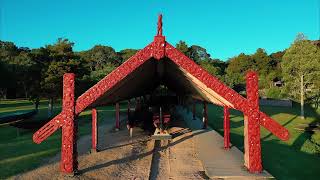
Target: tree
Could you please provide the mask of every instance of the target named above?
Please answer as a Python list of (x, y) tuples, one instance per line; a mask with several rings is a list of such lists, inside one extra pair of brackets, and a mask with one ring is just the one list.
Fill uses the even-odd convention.
[(120, 64), (121, 60), (121, 59), (112, 47), (99, 45), (96, 45), (91, 49), (87, 51), (83, 52), (78, 55), (80, 55), (85, 67), (90, 71), (100, 70), (104, 68), (105, 65), (110, 63), (115, 65), (117, 66)]
[(273, 53), (270, 54), (270, 58), (275, 62), (277, 63), (281, 62), (284, 54), (285, 54), (285, 49), (284, 51), (280, 51)]
[(114, 70), (117, 67), (113, 64), (110, 63), (106, 64), (102, 69), (94, 70), (96, 71), (91, 71), (90, 75), (88, 77), (87, 74), (84, 78), (84, 79), (89, 80), (95, 83), (97, 83), (99, 81)]
[(273, 81), (274, 76), (277, 74), (273, 73), (270, 72), (272, 72), (274, 68), (274, 64), (272, 60), (265, 51), (264, 49), (260, 48), (258, 48), (254, 54), (252, 56), (253, 61), (252, 70), (254, 70), (258, 72), (259, 76), (259, 84), (260, 88), (264, 89), (269, 87), (270, 88), (271, 88)]
[(127, 60), (139, 51), (135, 49), (125, 49), (123, 50), (122, 50), (118, 53), (121, 58), (121, 63), (125, 62)]
[(46, 48), (49, 52), (49, 57), (54, 61), (67, 61), (74, 58), (74, 54), (73, 49), (74, 43), (69, 41), (68, 39), (59, 38), (55, 44), (51, 45), (47, 45)]
[[(270, 69), (268, 73), (266, 74), (265, 78), (268, 83), (269, 81), (269, 87), (267, 88), (271, 89), (275, 87), (273, 87), (274, 85), (272, 84), (276, 81), (281, 81), (283, 80), (282, 73), (281, 64), (283, 56), (285, 53), (285, 51), (277, 51), (279, 52), (271, 53), (269, 56), (271, 59), (269, 63), (270, 67)], [(275, 91), (274, 89), (273, 93)], [(279, 95), (278, 97), (280, 97)]]
[(254, 54), (252, 56), (254, 63), (255, 70), (259, 71), (259, 74), (266, 74), (272, 69), (271, 62), (272, 59), (268, 56), (264, 49), (260, 48), (258, 48)]
[[(0, 41), (0, 81), (1, 79), (0, 88), (0, 94), (2, 98), (6, 99), (11, 90), (15, 90), (16, 89), (16, 85), (14, 77), (15, 77), (15, 72), (12, 64), (13, 64), (14, 59), (19, 53), (19, 49), (11, 42)], [(12, 96), (15, 97), (15, 96), (16, 95)]]
[(11, 42), (0, 41), (0, 57), (2, 61), (7, 61), (11, 58), (17, 56), (19, 54), (19, 50), (15, 44)]
[(228, 63), (229, 64), (227, 68), (226, 69), (226, 82), (229, 86), (233, 87), (236, 91), (242, 91), (245, 83), (245, 75), (248, 70), (256, 68), (255, 67), (255, 66), (253, 58), (249, 55), (247, 55), (243, 53), (241, 53), (241, 54), (237, 56), (230, 59)]
[(207, 53), (206, 49), (200, 46), (196, 45), (192, 45), (192, 46), (188, 48), (188, 53), (187, 53), (189, 57), (197, 63), (198, 63), (199, 65), (200, 61), (209, 60), (210, 58), (210, 54)]
[(217, 77), (218, 78), (222, 80), (222, 78), (224, 74), (223, 70), (222, 70), (217, 62), (218, 61), (210, 60), (200, 61), (200, 66), (206, 70), (212, 75)]
[(39, 66), (43, 66), (41, 67), (43, 68), (47, 67), (52, 60), (52, 58), (50, 56), (50, 50), (46, 48), (42, 47), (36, 49), (32, 49), (30, 52), (31, 59), (35, 62), (39, 64)]
[(189, 51), (188, 46), (185, 41), (180, 40), (176, 45), (176, 48), (181, 52), (186, 55), (188, 55), (188, 49)]
[(286, 93), (296, 100), (300, 94), (301, 112), (301, 118), (304, 119), (304, 102), (307, 97), (313, 94), (318, 93), (319, 88), (320, 74), (320, 49), (310, 41), (305, 39), (306, 38), (301, 38), (300, 34), (295, 41), (286, 52), (283, 57), (282, 66), (283, 76), (285, 83), (285, 87)]
[(8, 69), (7, 64), (3, 63), (5, 62), (0, 61), (0, 83), (1, 81), (0, 86), (0, 99), (2, 98), (6, 99), (7, 94), (7, 90), (9, 86), (10, 87), (12, 83), (12, 78), (11, 80), (12, 74), (6, 69)]
[(81, 70), (80, 66), (80, 62), (75, 54), (73, 50), (74, 43), (66, 39), (59, 38), (55, 44), (51, 45), (47, 45), (45, 49), (41, 49), (36, 51), (35, 55), (41, 55), (39, 56), (46, 55), (47, 52), (49, 56), (44, 58), (49, 61), (44, 62), (45, 66), (43, 68), (41, 77), (42, 76), (40, 85), (44, 96), (48, 97), (49, 101), (48, 108), (48, 117), (51, 117), (53, 109), (53, 103), (54, 99), (60, 97), (62, 90), (62, 78), (64, 73), (71, 72), (77, 73)]
[(43, 90), (45, 96), (47, 96), (49, 100), (48, 111), (48, 117), (51, 117), (53, 109), (53, 102), (55, 98), (61, 97), (62, 92), (63, 76), (66, 73), (76, 73), (82, 68), (79, 68), (80, 62), (77, 60), (70, 59), (72, 60), (66, 61), (55, 61), (51, 62), (46, 71), (44, 72), (42, 81), (41, 82), (41, 86)]
[[(18, 89), (22, 91), (23, 93), (25, 98), (29, 100), (30, 94), (30, 90), (35, 88), (32, 88), (33, 85), (37, 84), (38, 80), (38, 75), (40, 75), (40, 69), (37, 68), (37, 63), (33, 62), (29, 53), (29, 52), (22, 51), (19, 55), (14, 58), (14, 60), (13, 64), (15, 67), (15, 80), (17, 84)], [(16, 92), (19, 93), (21, 92)]]

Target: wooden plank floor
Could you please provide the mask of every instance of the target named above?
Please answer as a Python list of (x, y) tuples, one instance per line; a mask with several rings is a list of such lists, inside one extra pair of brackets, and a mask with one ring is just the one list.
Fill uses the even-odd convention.
[(266, 171), (265, 170), (261, 173), (257, 174), (252, 174), (248, 172), (244, 166), (244, 156), (242, 152), (234, 146), (229, 150), (224, 150), (223, 137), (214, 130), (210, 129), (205, 130), (201, 129), (202, 125), (201, 121), (199, 119), (193, 120), (189, 117), (191, 114), (185, 111), (183, 112), (184, 120), (187, 124), (192, 130), (195, 141), (195, 145), (198, 155), (198, 156), (202, 163), (206, 173), (206, 175), (212, 179), (273, 179), (273, 176)]
[(223, 137), (214, 130), (193, 130), (196, 145), (199, 156), (199, 158), (203, 164), (205, 170), (208, 177), (212, 179), (217, 179), (221, 178), (226, 179), (226, 178), (237, 179), (266, 179), (273, 178), (268, 172), (264, 171), (259, 174), (252, 174), (248, 172), (244, 166), (243, 154), (240, 150), (233, 146), (230, 150), (225, 150), (223, 147)]

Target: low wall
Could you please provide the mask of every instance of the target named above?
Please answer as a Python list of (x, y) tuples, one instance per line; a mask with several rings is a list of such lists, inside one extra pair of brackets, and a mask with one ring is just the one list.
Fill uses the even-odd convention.
[(292, 101), (290, 100), (285, 100), (269, 99), (260, 99), (259, 102), (260, 105), (265, 106), (275, 106), (288, 107), (292, 107)]

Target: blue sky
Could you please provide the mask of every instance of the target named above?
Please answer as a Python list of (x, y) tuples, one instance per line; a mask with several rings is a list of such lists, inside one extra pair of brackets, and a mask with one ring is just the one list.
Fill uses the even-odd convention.
[(262, 47), (269, 53), (285, 49), (291, 44), (298, 32), (302, 32), (310, 39), (319, 39), (319, 18), (320, 0), (196, 0), (116, 0), (112, 1), (76, 0), (0, 0), (0, 40), (11, 41), (20, 46), (35, 48), (54, 43), (60, 37), (66, 38), (75, 43), (74, 50), (78, 51), (89, 49), (97, 44), (113, 46), (118, 51), (127, 48), (142, 48), (153, 40), (156, 31), (157, 15), (163, 12), (163, 31), (168, 43), (175, 44), (180, 40), (186, 41), (188, 45), (196, 44), (205, 47), (212, 57), (226, 60), (243, 52), (248, 54), (254, 53), (257, 48)]

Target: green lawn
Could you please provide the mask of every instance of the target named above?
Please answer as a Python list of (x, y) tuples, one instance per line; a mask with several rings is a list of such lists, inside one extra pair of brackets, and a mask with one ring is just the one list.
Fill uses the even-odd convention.
[[(261, 110), (286, 127), (290, 131), (291, 139), (285, 142), (280, 140), (264, 128), (262, 126), (261, 131), (262, 157), (264, 169), (265, 169), (278, 179), (288, 180), (289, 179), (318, 179), (315, 177), (320, 177), (320, 156), (319, 154), (320, 150), (319, 146), (310, 141), (310, 134), (301, 132), (294, 129), (294, 127), (301, 123), (308, 123), (316, 121), (320, 121), (320, 109), (317, 111), (309, 107), (306, 108), (306, 113), (307, 117), (304, 121), (299, 118), (300, 109), (299, 105), (295, 104), (292, 108), (284, 107), (278, 107), (262, 106)], [(232, 110), (231, 113), (231, 143), (243, 151), (243, 114), (238, 111)], [(208, 106), (209, 125), (223, 135), (223, 108), (213, 105)], [(197, 105), (197, 115), (201, 117), (202, 105)]]
[[(320, 177), (320, 162), (319, 147), (311, 142), (309, 134), (300, 132), (292, 129), (297, 125), (303, 122), (308, 123), (319, 120), (320, 112), (316, 112), (311, 108), (306, 108), (306, 114), (309, 116), (304, 120), (299, 119), (299, 106), (295, 104), (293, 108), (273, 107), (262, 106), (261, 110), (265, 112), (289, 129), (291, 136), (290, 140), (286, 142), (282, 142), (262, 127), (261, 130), (263, 167), (278, 179), (315, 179), (315, 177)], [(61, 131), (56, 132), (46, 140), (39, 145), (33, 143), (32, 138), (33, 131), (27, 130), (20, 130), (18, 137), (16, 128), (8, 125), (0, 126), (0, 179), (6, 178), (16, 174), (36, 168), (42, 163), (44, 159), (53, 156), (60, 151), (61, 139)], [(237, 111), (231, 111), (231, 142), (243, 151), (243, 117), (241, 113)], [(32, 110), (34, 106), (28, 101), (21, 101), (0, 101), (0, 116), (17, 111), (25, 111)], [(209, 104), (208, 108), (209, 114), (209, 124), (220, 133), (223, 134), (223, 108)], [(91, 111), (85, 111), (79, 115), (79, 130), (80, 136), (90, 133), (91, 127)], [(99, 122), (105, 118), (114, 116), (114, 106), (108, 106), (99, 108)], [(47, 113), (47, 101), (41, 101), (39, 112), (33, 119), (40, 121), (46, 119)], [(54, 113), (59, 113), (61, 109), (59, 102), (55, 106)], [(201, 105), (196, 107), (198, 116), (201, 116)], [(121, 107), (124, 111), (127, 104), (122, 104)]]
[[(33, 131), (20, 129), (18, 136), (17, 128), (8, 125), (0, 126), (0, 179), (6, 178), (16, 174), (36, 168), (42, 163), (44, 159), (55, 155), (60, 151), (61, 141), (61, 132), (60, 129), (39, 145), (32, 142)], [(13, 101), (6, 101), (0, 100), (0, 116), (18, 111), (28, 111), (33, 109), (34, 107), (30, 102), (25, 100)], [(80, 114), (78, 118), (79, 126), (79, 136), (82, 136), (91, 132), (91, 111), (87, 110)], [(103, 121), (107, 117), (114, 118), (114, 106), (107, 106), (105, 107), (99, 107), (98, 110), (99, 121)], [(39, 108), (39, 113), (32, 119), (38, 121), (45, 120), (47, 116), (47, 101), (41, 101)], [(57, 114), (61, 111), (61, 106), (59, 102), (54, 107), (54, 113)], [(126, 104), (121, 104), (121, 107), (125, 112)]]

